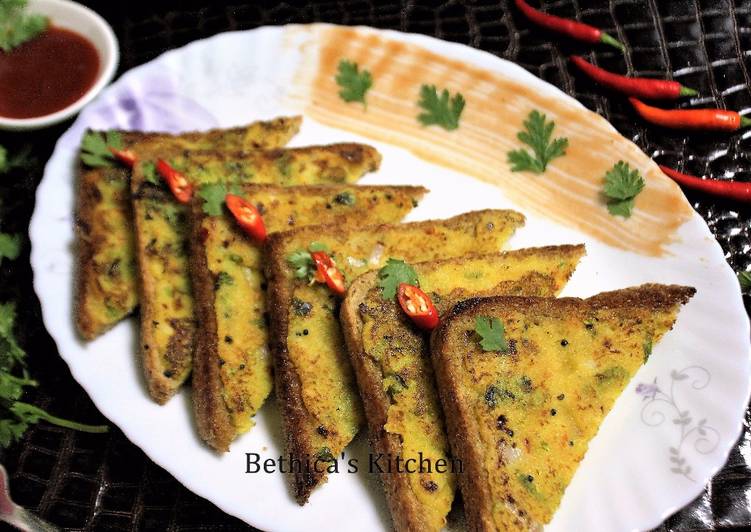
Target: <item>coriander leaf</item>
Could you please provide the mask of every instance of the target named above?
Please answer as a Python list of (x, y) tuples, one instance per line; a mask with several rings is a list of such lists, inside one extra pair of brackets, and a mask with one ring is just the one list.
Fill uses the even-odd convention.
[(502, 322), (497, 318), (492, 318), (481, 316), (476, 317), (476, 325), (475, 330), (480, 337), (480, 345), (484, 351), (499, 351), (505, 354), (508, 350), (508, 345), (505, 339), (505, 328)]
[(152, 161), (145, 161), (141, 164), (141, 168), (145, 181), (155, 185), (163, 185), (163, 182), (157, 174), (156, 169), (155, 163)]
[(311, 242), (308, 248), (311, 252), (329, 252), (329, 250), (328, 246), (324, 243), (318, 241), (314, 241), (312, 242)]
[(202, 209), (205, 214), (212, 216), (221, 216), (223, 213), (223, 207), (227, 191), (225, 185), (219, 183), (203, 185), (196, 194), (204, 200)]
[(543, 173), (546, 169), (548, 164), (554, 159), (565, 155), (568, 144), (568, 138), (557, 138), (551, 141), (552, 134), (555, 124), (552, 120), (548, 122), (545, 115), (534, 109), (523, 123), (525, 129), (517, 134), (518, 139), (532, 148), (532, 153), (523, 149), (509, 151), (507, 158), (512, 171), (528, 171), (539, 174)]
[(287, 256), (287, 262), (294, 270), (294, 276), (297, 278), (307, 278), (311, 276), (315, 267), (315, 266), (309, 251), (303, 250), (296, 250)]
[(645, 185), (645, 181), (637, 170), (631, 168), (627, 162), (619, 161), (616, 165), (605, 174), (604, 194), (611, 199), (621, 200), (633, 198), (642, 191)]
[(425, 111), (417, 116), (419, 122), (426, 126), (433, 125), (437, 125), (447, 130), (454, 130), (458, 128), (460, 117), (465, 105), (465, 100), (461, 93), (457, 93), (452, 97), (447, 89), (443, 90), (439, 97), (436, 85), (421, 85), (420, 98), (418, 105)]
[(751, 272), (747, 271), (738, 273), (738, 279), (742, 290), (751, 290)]
[(92, 131), (87, 131), (82, 139), (81, 148), (81, 160), (87, 165), (91, 167), (98, 167), (115, 166), (115, 161), (114, 156), (107, 147), (109, 146), (118, 149), (122, 149), (122, 139), (120, 134), (114, 130), (103, 133)]
[(5, 258), (12, 260), (16, 259), (19, 256), (21, 248), (21, 234), (16, 234), (12, 235), (5, 233), (0, 233), (0, 264), (2, 263), (2, 259)]
[[(29, 425), (43, 420), (56, 425), (87, 432), (106, 432), (109, 428), (105, 426), (94, 426), (81, 424), (56, 417), (37, 407), (28, 403), (20, 402), (25, 387), (39, 385), (28, 376), (25, 366), (25, 352), (18, 344), (15, 338), (13, 330), (16, 318), (15, 307), (13, 303), (0, 304), (0, 446), (6, 447), (21, 438)], [(19, 376), (12, 373), (18, 368), (22, 369)]]
[(37, 14), (23, 14), (27, 4), (27, 0), (0, 0), (0, 49), (5, 52), (9, 52), (14, 48), (27, 41), (35, 37), (46, 29), (48, 25), (48, 21), (47, 17)]
[(625, 161), (620, 161), (605, 173), (603, 194), (607, 199), (607, 207), (609, 212), (613, 215), (618, 215), (628, 219), (634, 210), (635, 198), (643, 189), (645, 185), (645, 181), (638, 171), (630, 167)]
[(419, 287), (419, 281), (417, 273), (412, 266), (402, 260), (389, 258), (385, 266), (378, 271), (379, 285), (382, 289), (382, 294), (383, 298), (388, 300), (394, 298), (400, 283), (404, 283)]
[(373, 83), (371, 73), (363, 69), (361, 72), (357, 63), (345, 60), (341, 60), (338, 65), (338, 70), (335, 79), (336, 83), (341, 87), (339, 94), (340, 98), (346, 102), (362, 102), (367, 108), (367, 103), (365, 97), (367, 91), (371, 88)]

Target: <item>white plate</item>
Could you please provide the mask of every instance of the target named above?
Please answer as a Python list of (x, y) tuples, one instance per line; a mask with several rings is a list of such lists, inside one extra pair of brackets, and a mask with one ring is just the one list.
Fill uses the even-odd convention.
[[(573, 211), (549, 219), (534, 196), (521, 203), (509, 188), (498, 187), (426, 161), (408, 151), (378, 140), (388, 139), (384, 129), (373, 128), (373, 139), (323, 125), (310, 116), (325, 117), (325, 104), (306, 96), (323, 42), (344, 31), (352, 47), (341, 51), (342, 57), (378, 43), (407, 43), (410, 51), (434, 51), (438, 62), (454, 60), (521, 83), (525, 93), (542, 99), (541, 106), (565, 105), (571, 112), (567, 121), (559, 119), (557, 127), (574, 141), (581, 130), (614, 136), (610, 127), (567, 96), (513, 64), (477, 50), (421, 36), (359, 28), (355, 30), (322, 25), (261, 28), (253, 31), (222, 34), (168, 53), (126, 74), (87, 108), (60, 141), (44, 172), (30, 229), (35, 288), (41, 302), (44, 322), (77, 381), (85, 388), (99, 409), (151, 458), (191, 490), (256, 527), (272, 530), (377, 530), (391, 527), (377, 480), (366, 473), (334, 475), (302, 508), (294, 503), (281, 474), (246, 474), (246, 453), (260, 453), (265, 459), (282, 455), (278, 412), (272, 398), (259, 414), (257, 427), (233, 444), (230, 452), (220, 456), (208, 450), (197, 438), (191, 417), (189, 389), (161, 408), (147, 397), (136, 357), (136, 322), (130, 319), (89, 345), (78, 341), (72, 319), (74, 160), (83, 129), (116, 127), (175, 131), (234, 125), (282, 114), (303, 113), (307, 117), (294, 145), (350, 140), (371, 142), (384, 153), (383, 167), (362, 183), (426, 185), (433, 191), (409, 219), (444, 217), (468, 210), (489, 207), (516, 207), (528, 216), (528, 223), (512, 240), (511, 247), (585, 241), (588, 252), (564, 294), (584, 296), (649, 281), (695, 285), (698, 294), (681, 312), (675, 328), (655, 348), (651, 358), (622, 394), (591, 445), (549, 528), (553, 530), (623, 530), (651, 528), (698, 495), (707, 481), (723, 464), (739, 433), (749, 394), (749, 325), (736, 278), (703, 220), (692, 210), (659, 257), (609, 246), (568, 222), (580, 213)], [(648, 175), (647, 191), (674, 189), (657, 174), (653, 164), (627, 140), (615, 138), (616, 152)], [(380, 89), (389, 90), (388, 63), (380, 66), (368, 111), (351, 110), (361, 121), (377, 116)], [(509, 173), (501, 158), (497, 175), (523, 183), (547, 183), (557, 175), (556, 165), (543, 177)], [(436, 127), (416, 130), (416, 135), (435, 140), (436, 151), (448, 133)], [(470, 93), (462, 125), (470, 135), (477, 97)], [(362, 434), (347, 452), (365, 462), (368, 449)], [(634, 219), (615, 228), (627, 232), (643, 221), (638, 201)], [(395, 125), (393, 142), (414, 147)], [(436, 81), (444, 85), (459, 83), (449, 73)], [(608, 146), (587, 146), (594, 153), (607, 152)], [(396, 65), (408, 53), (386, 57)], [(663, 223), (654, 222), (654, 233), (661, 231)], [(498, 142), (515, 142), (512, 135)], [(567, 203), (565, 188), (559, 202)]]

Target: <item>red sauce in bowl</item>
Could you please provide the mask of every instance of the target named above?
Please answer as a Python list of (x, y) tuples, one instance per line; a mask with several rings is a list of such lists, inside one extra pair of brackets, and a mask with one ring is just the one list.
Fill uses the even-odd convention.
[(94, 46), (88, 39), (77, 33), (66, 29), (51, 26), (41, 34), (7, 53), (0, 51), (0, 116), (19, 119), (44, 116), (63, 109), (81, 98), (96, 81), (100, 67), (100, 58)]

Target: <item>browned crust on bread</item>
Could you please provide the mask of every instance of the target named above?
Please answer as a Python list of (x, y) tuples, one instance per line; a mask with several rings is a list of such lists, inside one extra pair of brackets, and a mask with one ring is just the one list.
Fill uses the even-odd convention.
[(203, 200), (195, 197), (191, 204), (190, 237), (190, 269), (193, 291), (195, 317), (202, 330), (196, 335), (193, 355), (192, 392), (194, 416), (199, 434), (208, 445), (217, 450), (225, 452), (229, 450), (229, 445), (236, 434), (222, 395), (222, 382), (219, 367), (217, 325), (214, 309), (214, 301), (215, 293), (213, 279), (208, 267), (206, 254), (203, 246), (202, 221), (205, 216), (202, 208)]
[[(365, 299), (370, 290), (377, 286), (378, 271), (370, 271), (357, 278), (349, 287), (340, 312), (340, 317), (347, 347), (357, 380), (365, 411), (368, 424), (369, 439), (374, 453), (395, 456), (400, 455), (402, 451), (402, 443), (399, 435), (390, 433), (384, 428), (388, 420), (389, 398), (383, 390), (383, 376), (373, 359), (365, 352), (362, 341), (363, 327), (359, 306)], [(395, 530), (400, 531), (416, 531), (429, 530), (423, 517), (423, 508), (414, 496), (406, 475), (395, 473), (383, 473), (381, 477)], [(473, 254), (453, 258), (415, 263), (412, 265), (418, 272), (422, 268), (436, 268), (448, 264), (460, 264), (470, 259), (483, 258), (490, 260), (496, 260), (510, 255), (522, 259), (530, 256), (553, 252), (565, 255), (575, 253), (584, 254), (584, 245), (562, 245), (522, 249), (490, 254)]]
[[(76, 205), (75, 209), (76, 255), (76, 269), (74, 283), (74, 320), (80, 336), (85, 340), (91, 340), (102, 334), (119, 322), (115, 319), (105, 324), (100, 323), (89, 313), (88, 302), (99, 290), (97, 280), (98, 273), (94, 268), (93, 258), (102, 244), (91, 238), (91, 222), (93, 218), (93, 212), (97, 204), (96, 192), (90, 185), (102, 178), (103, 172), (118, 172), (125, 185), (125, 193), (130, 194), (129, 182), (132, 174), (129, 169), (117, 167), (107, 168), (91, 168), (85, 165), (78, 156), (77, 166)], [(248, 125), (225, 129), (217, 128), (205, 131), (194, 131), (175, 135), (159, 132), (141, 132), (117, 130), (126, 148), (143, 143), (178, 138), (190, 141), (202, 140), (208, 143), (227, 135), (240, 134), (248, 130)], [(302, 121), (302, 116), (290, 116), (257, 123), (268, 130), (278, 130), (288, 132), (291, 138), (299, 131)], [(247, 149), (257, 149), (267, 147), (267, 143), (255, 142), (247, 145)], [(132, 203), (124, 199), (123, 206), (128, 210), (132, 228)], [(87, 129), (84, 134), (91, 132), (100, 133), (104, 132)]]
[(455, 370), (451, 356), (451, 347), (446, 341), (453, 320), (466, 314), (475, 315), (492, 313), (500, 309), (510, 309), (534, 314), (557, 315), (566, 314), (582, 309), (620, 309), (630, 307), (646, 308), (655, 311), (666, 310), (677, 304), (685, 304), (696, 292), (694, 288), (676, 285), (645, 284), (636, 287), (602, 293), (587, 299), (571, 298), (547, 298), (499, 296), (468, 299), (455, 305), (431, 336), (431, 356), (447, 427), (452, 454), (462, 460), (463, 472), (458, 475), (460, 488), (463, 498), (468, 529), (475, 531), (496, 530), (489, 512), (494, 502), (489, 487), (481, 481), (483, 449), (478, 436), (479, 428), (466, 407), (471, 403), (464, 398), (459, 376)]
[[(297, 430), (306, 418), (307, 413), (304, 407), (300, 381), (295, 367), (289, 356), (286, 340), (289, 331), (288, 310), (287, 303), (290, 297), (285, 276), (285, 258), (282, 251), (285, 239), (307, 233), (313, 235), (327, 234), (340, 237), (349, 233), (348, 229), (335, 225), (305, 226), (292, 231), (269, 235), (265, 245), (266, 267), (266, 276), (269, 289), (267, 294), (270, 314), (270, 345), (275, 371), (275, 386), (277, 399), (281, 413), (286, 452), (296, 457), (312, 457), (315, 451), (311, 442), (302, 431)], [(293, 474), (293, 489), (298, 503), (302, 505), (308, 500), (313, 489), (326, 475), (312, 471), (307, 471), (303, 468), (302, 472)], [(451, 218), (452, 225), (457, 225), (490, 212), (504, 212), (520, 226), (525, 220), (523, 215), (514, 211), (501, 211), (488, 209), (465, 213)], [(374, 233), (383, 233), (398, 226), (394, 224), (383, 224), (359, 228), (358, 230), (368, 230)], [(420, 222), (411, 222), (412, 227), (430, 227), (437, 223), (446, 221), (429, 220)]]
[[(383, 389), (381, 372), (373, 361), (364, 351), (362, 341), (362, 322), (360, 318), (359, 307), (377, 278), (377, 272), (373, 271), (365, 274), (353, 282), (342, 305), (340, 316), (346, 344), (355, 373), (367, 420), (369, 439), (374, 455), (397, 456), (401, 455), (402, 448), (400, 436), (389, 432), (384, 428), (388, 419), (389, 400)], [(422, 517), (421, 507), (413, 495), (406, 475), (394, 472), (380, 474), (394, 526), (395, 531), (430, 531)]]

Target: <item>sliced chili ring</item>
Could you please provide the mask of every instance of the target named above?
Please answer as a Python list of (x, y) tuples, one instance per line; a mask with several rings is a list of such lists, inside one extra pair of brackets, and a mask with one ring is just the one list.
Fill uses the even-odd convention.
[(193, 195), (193, 187), (182, 173), (176, 170), (164, 160), (159, 159), (156, 164), (156, 169), (159, 174), (166, 182), (176, 199), (181, 203), (188, 203), (191, 199)]
[(233, 194), (226, 194), (225, 201), (227, 206), (237, 222), (244, 231), (252, 238), (262, 243), (266, 239), (267, 233), (263, 219), (257, 208), (252, 204), (241, 197)]
[(337, 268), (335, 263), (328, 254), (322, 251), (318, 251), (310, 253), (317, 270), (315, 279), (320, 282), (325, 282), (331, 291), (338, 295), (344, 295), (346, 291), (344, 277), (339, 269)]
[(130, 150), (121, 150), (108, 146), (108, 150), (112, 153), (116, 160), (125, 166), (132, 169), (135, 164), (136, 160), (136, 156), (134, 152)]
[(402, 309), (418, 327), (424, 330), (433, 330), (439, 323), (439, 315), (432, 301), (428, 295), (418, 287), (405, 283), (400, 283), (397, 292), (397, 299)]

